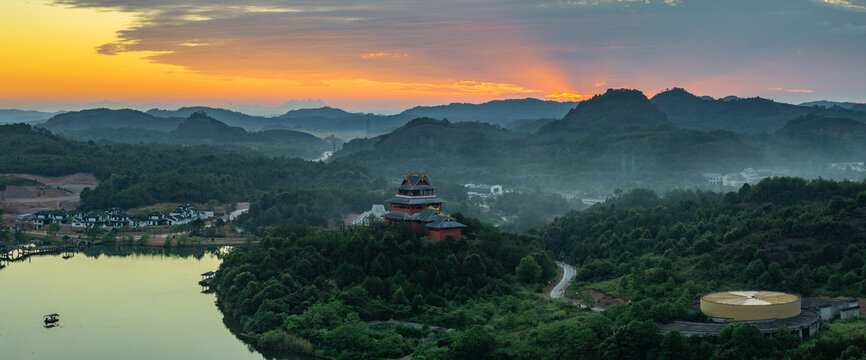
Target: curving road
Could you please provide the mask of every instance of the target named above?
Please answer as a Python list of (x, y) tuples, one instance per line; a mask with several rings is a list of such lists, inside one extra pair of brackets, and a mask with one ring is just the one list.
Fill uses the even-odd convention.
[(563, 269), (563, 275), (561, 279), (551, 291), (549, 295), (550, 299), (555, 299), (564, 297), (566, 291), (571, 281), (576, 274), (576, 270), (574, 266), (561, 262), (556, 262), (557, 266)]

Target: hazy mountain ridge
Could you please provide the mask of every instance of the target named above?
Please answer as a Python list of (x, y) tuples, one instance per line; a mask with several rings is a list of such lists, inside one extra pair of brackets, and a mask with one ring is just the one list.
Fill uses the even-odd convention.
[(790, 120), (810, 112), (817, 112), (828, 116), (845, 117), (857, 120), (866, 120), (866, 112), (836, 107), (824, 109), (776, 102), (772, 100), (761, 98), (742, 98), (710, 100), (705, 98), (696, 96), (681, 88), (673, 88), (653, 96), (651, 100), (661, 111), (665, 112), (673, 123), (681, 127), (705, 130), (721, 129), (738, 132), (753, 133), (762, 132), (771, 133), (781, 128)]
[(70, 138), (83, 141), (87, 140), (120, 143), (157, 143), (187, 145), (233, 145), (248, 148), (269, 156), (277, 156), (300, 157), (312, 159), (321, 157), (323, 152), (333, 149), (331, 143), (308, 133), (291, 130), (278, 130), (255, 132), (249, 132), (240, 127), (231, 126), (210, 116), (206, 112), (199, 110), (191, 113), (188, 118), (163, 118), (133, 110), (119, 110), (98, 109), (62, 114), (54, 117), (44, 124), (44, 128)]
[(657, 109), (641, 91), (628, 89), (608, 89), (604, 95), (595, 95), (590, 99), (579, 103), (577, 107), (568, 112), (563, 119), (551, 122), (538, 129), (538, 134), (555, 135), (566, 133), (587, 134), (650, 131), (666, 131), (676, 127), (668, 120), (667, 115)]
[(561, 118), (576, 106), (579, 102), (561, 102), (531, 98), (522, 99), (495, 100), (480, 104), (462, 103), (452, 103), (447, 105), (431, 106), (418, 106), (404, 111), (400, 114), (414, 117), (428, 117), (440, 119), (445, 118), (453, 122), (464, 122), (479, 121), (504, 126), (518, 120), (531, 120), (547, 118)]
[(0, 109), (0, 124), (7, 123), (39, 123), (47, 120), (57, 113), (53, 113), (31, 110), (5, 109)]
[(735, 133), (724, 131), (702, 131), (677, 128), (637, 90), (613, 90), (583, 102), (562, 119), (548, 123), (538, 132), (541, 136), (519, 133), (482, 123), (463, 123), (419, 118), (388, 134), (370, 139), (355, 139), (346, 144), (334, 160), (365, 165), (378, 174), (392, 173), (402, 168), (416, 168), (420, 163), (429, 172), (434, 172), (447, 181), (499, 182), (521, 186), (542, 186), (550, 188), (610, 191), (617, 186), (625, 188), (638, 184), (659, 188), (666, 184), (684, 184), (692, 182), (708, 167), (737, 168), (749, 161), (760, 162), (763, 157), (758, 149), (741, 141)]
[(135, 110), (128, 109), (114, 110), (102, 108), (96, 109), (69, 112), (53, 116), (41, 126), (53, 132), (60, 132), (72, 130), (80, 130), (98, 128), (109, 128), (113, 129), (126, 128), (140, 128), (149, 130), (166, 131), (170, 131), (176, 128), (183, 120), (182, 118), (171, 117), (165, 118), (157, 117)]

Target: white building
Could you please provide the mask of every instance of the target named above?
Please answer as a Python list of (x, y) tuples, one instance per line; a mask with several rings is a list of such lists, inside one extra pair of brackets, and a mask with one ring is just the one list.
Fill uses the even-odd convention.
[(387, 213), (383, 205), (380, 204), (372, 205), (370, 210), (364, 212), (351, 222), (351, 225), (356, 226), (367, 226), (372, 224), (376, 222), (383, 222), (384, 220), (383, 216)]

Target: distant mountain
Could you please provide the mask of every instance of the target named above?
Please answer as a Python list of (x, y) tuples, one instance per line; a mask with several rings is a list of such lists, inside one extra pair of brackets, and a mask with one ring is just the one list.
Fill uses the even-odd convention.
[(651, 100), (658, 109), (667, 114), (669, 119), (675, 124), (680, 127), (704, 130), (710, 130), (719, 129), (750, 133), (763, 132), (771, 133), (783, 127), (787, 121), (813, 111), (829, 116), (845, 117), (855, 119), (866, 119), (866, 113), (841, 108), (819, 109), (777, 102), (762, 98), (743, 98), (729, 97), (718, 100), (710, 100), (696, 96), (681, 88), (674, 88), (655, 95)]
[(294, 110), (272, 119), (271, 125), (265, 128), (276, 128), (272, 125), (279, 125), (285, 128), (296, 128), (309, 129), (316, 132), (334, 133), (346, 138), (369, 137), (381, 134), (395, 129), (403, 125), (412, 118), (405, 115), (382, 115), (359, 113), (352, 113), (339, 109), (327, 107)]
[(462, 103), (452, 103), (447, 105), (431, 106), (419, 106), (404, 111), (400, 114), (411, 118), (426, 117), (441, 119), (447, 119), (452, 122), (468, 122), (472, 121), (485, 122), (498, 125), (505, 126), (517, 120), (534, 120), (544, 118), (560, 119), (578, 104), (575, 102), (545, 101), (533, 98), (518, 99), (496, 100), (480, 104)]
[(194, 107), (183, 107), (176, 110), (170, 110), (152, 109), (147, 111), (147, 114), (157, 117), (164, 118), (178, 117), (187, 118), (198, 112), (205, 112), (211, 117), (232, 126), (241, 127), (247, 130), (260, 130), (263, 126), (274, 122), (269, 118), (249, 115), (235, 111), (218, 108), (198, 106)]
[(550, 122), (539, 129), (537, 134), (554, 135), (569, 133), (583, 135), (603, 134), (648, 131), (663, 131), (675, 129), (674, 124), (667, 120), (667, 116), (653, 105), (641, 91), (628, 89), (608, 89), (605, 94), (597, 95), (590, 99), (580, 103), (561, 120)]
[(831, 118), (822, 116), (815, 113), (811, 113), (790, 121), (781, 129), (777, 131), (775, 135), (789, 138), (810, 139), (831, 139), (843, 141), (866, 141), (866, 124), (846, 118)]
[(838, 107), (851, 110), (859, 106), (866, 108), (866, 104), (863, 104), (851, 102), (838, 102), (825, 100), (816, 101), (806, 102), (799, 104), (801, 106), (812, 107), (827, 108)]
[(232, 127), (223, 122), (210, 117), (205, 111), (197, 111), (192, 114), (174, 130), (169, 133), (172, 137), (179, 139), (208, 139), (216, 141), (225, 142), (241, 141), (245, 140), (248, 134), (242, 127)]
[(0, 109), (0, 124), (11, 123), (37, 123), (46, 121), (54, 115), (53, 113), (29, 110), (5, 109)]
[(311, 108), (292, 110), (278, 117), (284, 119), (293, 119), (317, 117), (328, 119), (336, 119), (343, 118), (355, 115), (363, 115), (359, 113), (350, 113), (340, 109), (329, 107), (322, 107), (318, 108)]
[(790, 121), (773, 135), (771, 146), (776, 150), (780, 157), (805, 161), (813, 159), (823, 162), (862, 161), (866, 155), (866, 124), (849, 119), (822, 116), (816, 113), (810, 113)]
[(174, 129), (181, 123), (182, 119), (178, 118), (160, 118), (135, 110), (128, 109), (114, 110), (99, 108), (101, 109), (84, 110), (64, 113), (53, 116), (42, 126), (53, 132), (60, 132), (101, 128), (115, 129), (124, 128), (137, 128), (160, 131), (169, 131)]
[(326, 106), (325, 102), (319, 99), (305, 99), (303, 100), (288, 100), (281, 105), (276, 107), (268, 107), (257, 105), (234, 105), (230, 106), (232, 110), (255, 116), (270, 117), (275, 117), (294, 109), (315, 108)]
[[(762, 164), (762, 155), (755, 147), (742, 143), (734, 133), (725, 131), (704, 131), (676, 129), (640, 92), (613, 90), (609, 94), (583, 102), (567, 118), (549, 123), (544, 127), (553, 134), (565, 134), (570, 136), (544, 136), (512, 131), (486, 123), (453, 122), (426, 118), (415, 119), (390, 133), (373, 138), (351, 140), (334, 156), (334, 161), (363, 165), (383, 176), (392, 176), (413, 169), (434, 173), (444, 180), (454, 182), (504, 183), (516, 186), (557, 188), (565, 191), (576, 189), (587, 192), (610, 192), (618, 187), (625, 188), (638, 186), (664, 190), (701, 181), (700, 173), (709, 169), (743, 169), (745, 164)], [(643, 103), (638, 112), (624, 111), (622, 105)], [(551, 124), (558, 124), (562, 130), (546, 128)]]
[(540, 129), (540, 128), (549, 123), (559, 119), (554, 119), (548, 118), (546, 119), (528, 119), (516, 120), (504, 126), (506, 128), (517, 132), (530, 133), (534, 133)]

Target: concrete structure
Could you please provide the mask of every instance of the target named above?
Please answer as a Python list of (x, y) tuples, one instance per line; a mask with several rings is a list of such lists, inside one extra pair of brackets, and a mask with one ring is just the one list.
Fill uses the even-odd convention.
[(356, 226), (368, 226), (374, 223), (379, 222), (383, 222), (384, 220), (383, 216), (387, 213), (383, 205), (377, 204), (371, 206), (370, 210), (364, 212), (351, 222), (351, 225)]
[[(802, 338), (810, 337), (816, 334), (820, 330), (821, 317), (818, 311), (812, 308), (805, 308), (796, 316), (783, 319), (776, 319), (757, 321), (747, 321), (756, 325), (762, 333), (770, 335), (776, 333), (779, 327), (783, 326), (796, 333)], [(663, 334), (676, 330), (685, 336), (697, 335), (698, 336), (717, 336), (720, 331), (730, 324), (737, 321), (709, 323), (678, 321), (659, 325), (660, 332)]]
[(711, 318), (722, 320), (744, 321), (757, 320), (782, 319), (798, 316), (801, 311), (801, 300), (799, 296), (771, 291), (733, 291), (707, 294), (701, 297), (700, 302), (701, 311)]
[(803, 307), (810, 307), (818, 310), (823, 321), (829, 321), (838, 318), (858, 317), (860, 314), (860, 305), (858, 299), (847, 299), (849, 300), (833, 299), (804, 298), (802, 302)]
[[(801, 298), (795, 295), (769, 291), (733, 291), (707, 294), (701, 297), (700, 309), (715, 322), (697, 322), (677, 321), (659, 325), (660, 332), (664, 334), (675, 330), (686, 336), (694, 335), (701, 336), (717, 336), (721, 330), (731, 323), (749, 322), (757, 326), (762, 333), (771, 335), (777, 332), (779, 327), (785, 327), (803, 338), (815, 335), (819, 331), (821, 321), (830, 321), (834, 319), (860, 316), (860, 308), (859, 301), (855, 299), (844, 300), (834, 299)], [(750, 320), (735, 320), (735, 318), (754, 318)], [(689, 306), (694, 310), (698, 303)]]

